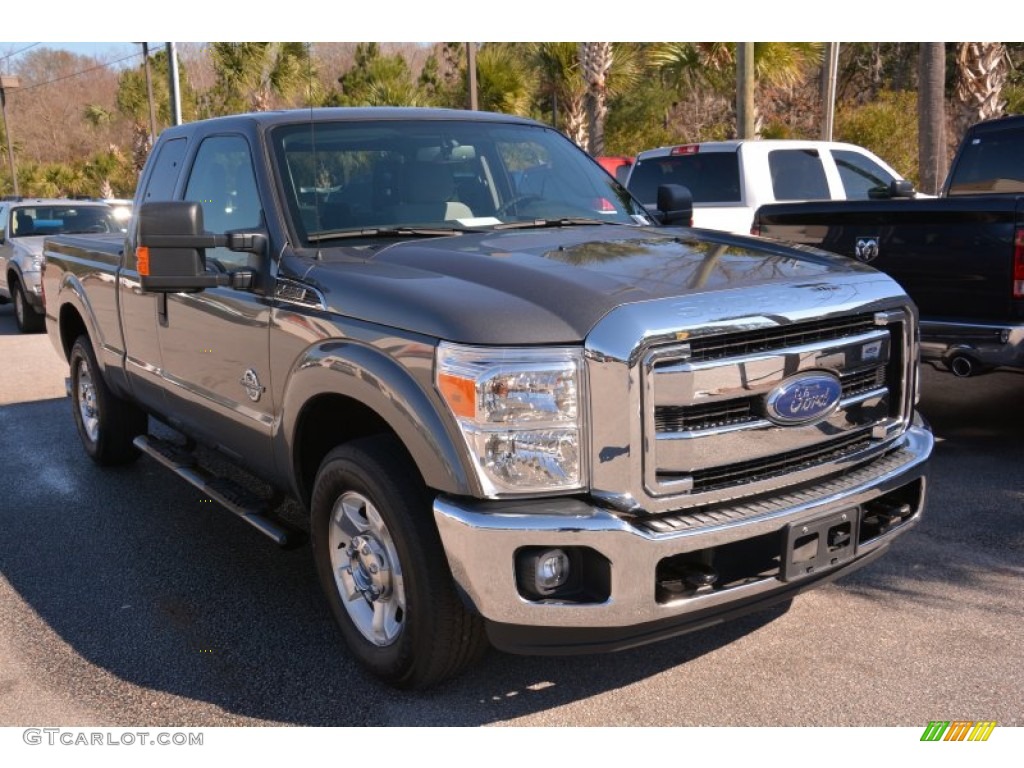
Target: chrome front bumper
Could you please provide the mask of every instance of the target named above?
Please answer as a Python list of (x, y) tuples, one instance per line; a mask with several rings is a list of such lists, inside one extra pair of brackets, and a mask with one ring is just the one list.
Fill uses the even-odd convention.
[[(434, 515), (454, 578), (468, 603), (487, 620), (492, 642), (507, 651), (556, 653), (628, 647), (689, 630), (758, 608), (864, 564), (919, 519), (924, 505), (927, 460), (933, 447), (932, 433), (918, 422), (884, 455), (841, 478), (741, 504), (735, 509), (718, 509), (707, 515), (683, 515), (659, 526), (650, 526), (650, 518), (624, 516), (583, 500), (571, 498), (497, 502), (487, 502), (441, 496), (434, 502)], [(898, 526), (869, 540), (857, 543), (854, 557), (836, 566), (816, 572), (813, 577), (788, 581), (774, 575), (729, 588), (666, 601), (658, 598), (655, 571), (663, 559), (777, 533), (780, 543), (787, 526), (818, 519), (823, 515), (862, 507), (917, 484), (916, 505)], [(585, 547), (597, 552), (610, 563), (610, 597), (596, 604), (529, 600), (517, 588), (515, 557), (519, 548), (530, 547)]]
[(967, 376), (994, 368), (1011, 368), (1024, 369), (1024, 324), (987, 324), (921, 320), (920, 324), (921, 336), (920, 348), (922, 361), (941, 364), (956, 375)]

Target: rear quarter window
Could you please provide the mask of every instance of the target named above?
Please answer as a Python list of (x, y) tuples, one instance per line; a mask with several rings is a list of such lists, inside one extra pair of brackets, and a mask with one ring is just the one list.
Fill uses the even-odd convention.
[(692, 195), (694, 203), (735, 203), (741, 201), (738, 156), (733, 152), (713, 152), (700, 154), (654, 157), (637, 162), (629, 178), (628, 189), (642, 202), (650, 206), (656, 203), (658, 186), (665, 184), (679, 184), (687, 187)]
[(186, 142), (184, 138), (168, 140), (160, 146), (156, 157), (153, 163), (153, 169), (147, 181), (146, 190), (142, 201), (167, 201), (172, 200), (177, 180), (181, 170), (186, 148)]
[(775, 200), (826, 200), (831, 197), (822, 162), (817, 149), (787, 149), (769, 151), (768, 159)]

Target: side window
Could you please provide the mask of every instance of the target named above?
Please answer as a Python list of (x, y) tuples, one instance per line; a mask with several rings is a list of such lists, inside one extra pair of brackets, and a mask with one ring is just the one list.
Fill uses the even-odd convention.
[(848, 199), (868, 199), (872, 189), (887, 188), (894, 177), (879, 165), (869, 158), (856, 152), (845, 150), (833, 150), (832, 152), (846, 195)]
[(8, 231), (10, 230), (10, 225), (7, 218), (8, 214), (6, 207), (2, 204), (0, 204), (0, 243), (6, 240)]
[(823, 166), (817, 150), (771, 150), (768, 158), (775, 200), (811, 200), (830, 199), (830, 194)]
[(153, 168), (147, 183), (143, 201), (165, 201), (173, 199), (174, 190), (180, 171), (186, 148), (186, 140), (182, 138), (168, 141), (162, 144), (154, 161)]
[[(184, 199), (198, 202), (202, 205), (205, 230), (219, 235), (232, 230), (260, 228), (262, 221), (262, 214), (249, 146), (242, 136), (215, 136), (203, 140), (191, 169)], [(249, 267), (250, 254), (232, 252), (225, 248), (209, 249), (207, 254), (228, 269)]]

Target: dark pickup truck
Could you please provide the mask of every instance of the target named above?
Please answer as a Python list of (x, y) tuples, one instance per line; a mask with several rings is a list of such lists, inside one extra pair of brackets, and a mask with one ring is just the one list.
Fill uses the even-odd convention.
[(978, 123), (966, 132), (939, 197), (930, 199), (883, 199), (853, 202), (776, 204), (761, 207), (755, 215), (754, 232), (764, 237), (810, 245), (855, 258), (889, 274), (906, 290), (921, 311), (921, 358), (962, 377), (1002, 367), (1024, 370), (1024, 117), (1008, 117)]
[[(72, 410), (86, 452), (100, 464), (126, 463), (143, 451), (282, 545), (297, 543), (308, 528), (281, 520), (279, 497), (290, 496), (308, 510), (312, 553), (326, 597), (352, 654), (377, 675), (400, 687), (425, 687), (461, 671), (490, 644), (515, 653), (565, 653), (619, 649), (671, 636), (778, 602), (872, 560), (918, 521), (923, 508), (932, 435), (916, 416), (917, 330), (914, 305), (892, 279), (870, 268), (829, 254), (673, 225), (691, 216), (685, 192), (666, 186), (659, 212), (649, 212), (565, 136), (534, 121), (487, 113), (404, 109), (285, 111), (223, 118), (168, 129), (161, 135), (142, 174), (127, 239), (63, 236), (46, 240), (44, 280), (47, 329), (58, 352), (69, 360)], [(241, 484), (234, 469), (214, 470), (224, 456), (246, 472)]]

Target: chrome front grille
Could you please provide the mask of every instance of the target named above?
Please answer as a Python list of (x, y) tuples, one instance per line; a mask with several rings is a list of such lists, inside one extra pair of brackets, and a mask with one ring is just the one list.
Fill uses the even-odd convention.
[[(696, 471), (691, 474), (693, 491), (697, 493), (729, 488), (756, 480), (764, 480), (811, 468), (825, 461), (835, 461), (845, 458), (865, 449), (870, 446), (870, 433), (858, 433), (853, 435), (811, 447), (759, 459), (731, 464), (726, 466)], [(663, 475), (660, 478), (667, 481), (673, 478)]]
[[(892, 433), (900, 430), (908, 402), (902, 390), (907, 356), (906, 315), (899, 312), (862, 314), (690, 338), (681, 333), (674, 342), (650, 347), (643, 360), (643, 471), (646, 491), (653, 497), (679, 497), (683, 507), (750, 495), (825, 474), (854, 457), (870, 459)], [(842, 386), (838, 408), (819, 420), (793, 426), (772, 422), (765, 404), (770, 394), (799, 374), (825, 371), (835, 374)]]
[[(721, 402), (691, 406), (655, 406), (655, 428), (658, 433), (689, 432), (714, 429), (753, 422), (763, 418), (762, 397), (750, 397)], [(885, 387), (887, 369), (883, 364), (869, 369), (839, 375), (844, 399)]]
[(713, 336), (695, 340), (691, 344), (690, 360), (695, 361), (715, 360), (728, 357), (738, 357), (843, 338), (876, 329), (874, 315), (860, 315), (803, 323), (798, 326), (786, 326), (740, 332), (718, 337)]

